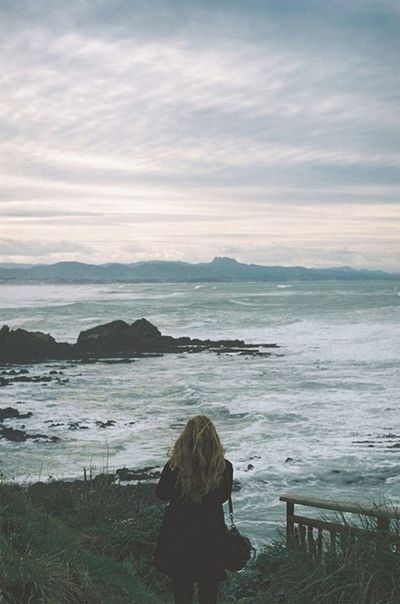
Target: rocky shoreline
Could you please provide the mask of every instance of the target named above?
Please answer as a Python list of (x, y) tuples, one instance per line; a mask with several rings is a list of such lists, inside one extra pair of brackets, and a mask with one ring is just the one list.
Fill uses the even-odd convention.
[[(4, 325), (0, 330), (0, 390), (7, 388), (16, 395), (16, 399), (0, 409), (0, 439), (19, 444), (34, 442), (40, 445), (60, 443), (69, 431), (96, 430), (111, 430), (116, 424), (116, 420), (103, 416), (82, 420), (78, 417), (67, 418), (60, 421), (49, 415), (42, 425), (34, 424), (35, 428), (29, 429), (30, 419), (35, 411), (24, 398), (25, 387), (31, 384), (36, 388), (45, 389), (68, 387), (76, 372), (70, 370), (77, 366), (96, 363), (110, 365), (126, 363), (135, 363), (138, 359), (163, 356), (167, 354), (207, 352), (217, 354), (260, 356), (279, 355), (275, 352), (266, 350), (278, 348), (277, 344), (249, 344), (241, 340), (203, 340), (186, 337), (175, 338), (163, 335), (158, 328), (145, 319), (141, 319), (129, 324), (120, 320), (97, 326), (80, 333), (75, 343), (58, 342), (49, 334), (18, 329), (13, 330)], [(122, 423), (126, 426), (136, 423), (128, 418)], [(122, 474), (127, 469), (121, 468)]]
[[(27, 432), (25, 423), (17, 428), (3, 422), (10, 420), (23, 420), (30, 419), (34, 414), (30, 411), (22, 413), (17, 409), (13, 407), (0, 408), (0, 438), (17, 443), (20, 443), (31, 440), (39, 443), (59, 443), (62, 439), (55, 435)], [(129, 468), (124, 466), (113, 471), (103, 472), (93, 477), (91, 468), (84, 468), (84, 477), (90, 479), (101, 479), (113, 483), (134, 484), (141, 481), (150, 482), (157, 480), (160, 477), (162, 468), (158, 466), (147, 466), (139, 468)], [(62, 426), (69, 430), (84, 430), (94, 427), (105, 429), (113, 427), (116, 423), (114, 420), (96, 420), (92, 426), (85, 425), (80, 421), (55, 423), (53, 420), (46, 420), (45, 422), (47, 428)], [(241, 488), (239, 481), (235, 479), (233, 490), (238, 492)], [(254, 468), (253, 463), (248, 463), (245, 471), (249, 471)], [(124, 425), (134, 424), (134, 421), (129, 421)], [(23, 404), (21, 400), (16, 404)], [(248, 459), (254, 460), (255, 456)]]
[[(226, 353), (234, 353), (242, 355), (263, 356), (272, 354), (263, 349), (270, 348), (277, 348), (278, 344), (249, 344), (241, 340), (203, 340), (187, 337), (176, 338), (162, 334), (158, 328), (143, 317), (130, 324), (122, 320), (117, 320), (91, 328), (80, 333), (75, 343), (57, 342), (53, 336), (40, 332), (34, 332), (21, 329), (12, 330), (5, 324), (0, 330), (0, 364), (41, 362), (51, 360), (76, 360), (84, 362), (95, 362), (101, 359), (116, 362), (140, 357), (175, 353), (196, 353), (207, 351), (219, 354)], [(0, 387), (12, 381), (31, 381), (30, 377), (21, 374), (3, 375), (0, 379)]]

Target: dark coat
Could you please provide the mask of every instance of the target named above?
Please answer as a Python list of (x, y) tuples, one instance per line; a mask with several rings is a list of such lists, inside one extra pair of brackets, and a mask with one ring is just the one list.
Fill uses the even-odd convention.
[(155, 492), (159, 498), (171, 501), (166, 509), (160, 530), (154, 559), (154, 563), (157, 569), (172, 577), (183, 577), (198, 580), (203, 578), (219, 581), (226, 578), (223, 555), (223, 544), (226, 531), (222, 503), (227, 501), (231, 493), (233, 474), (233, 467), (230, 461), (226, 460), (225, 469), (219, 486), (204, 496), (200, 504), (184, 502), (176, 488), (176, 471), (172, 470), (169, 463), (165, 465)]

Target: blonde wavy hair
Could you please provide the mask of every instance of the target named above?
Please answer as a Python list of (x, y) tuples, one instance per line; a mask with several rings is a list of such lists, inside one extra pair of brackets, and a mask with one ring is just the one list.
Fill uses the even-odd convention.
[(184, 500), (189, 502), (200, 503), (203, 496), (218, 486), (221, 480), (225, 467), (224, 451), (219, 436), (213, 423), (210, 418), (204, 415), (197, 415), (188, 420), (187, 424), (171, 449), (169, 461), (172, 469), (176, 470), (178, 487)]

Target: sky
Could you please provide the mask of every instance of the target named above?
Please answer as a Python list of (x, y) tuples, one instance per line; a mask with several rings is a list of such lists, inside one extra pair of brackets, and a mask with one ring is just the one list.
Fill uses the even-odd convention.
[(94, 263), (158, 259), (207, 261), (216, 256), (230, 256), (244, 262), (315, 267), (342, 266), (400, 271), (400, 0), (145, 0), (0, 0), (0, 262), (35, 263), (75, 260)]

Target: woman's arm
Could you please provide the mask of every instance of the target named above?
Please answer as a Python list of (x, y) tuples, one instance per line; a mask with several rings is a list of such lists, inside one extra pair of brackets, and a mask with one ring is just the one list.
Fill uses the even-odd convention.
[(172, 498), (175, 492), (175, 478), (168, 462), (164, 465), (159, 481), (156, 487), (156, 493), (157, 497), (163, 500), (168, 500)]
[(222, 503), (228, 500), (231, 494), (233, 482), (233, 465), (226, 459), (225, 479), (223, 485), (221, 494), (222, 496)]

